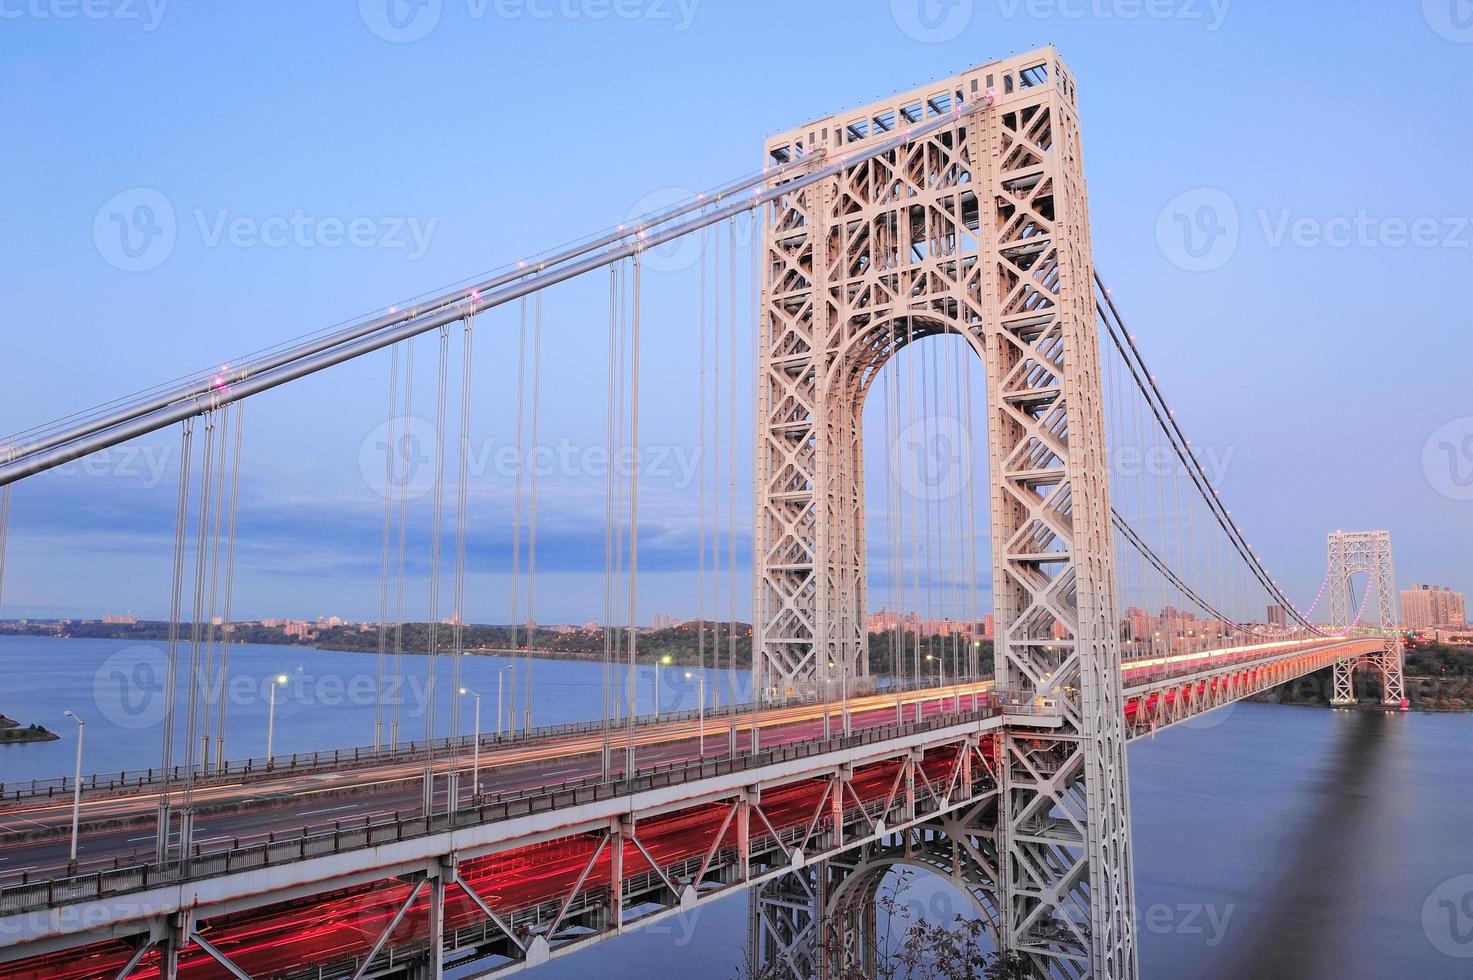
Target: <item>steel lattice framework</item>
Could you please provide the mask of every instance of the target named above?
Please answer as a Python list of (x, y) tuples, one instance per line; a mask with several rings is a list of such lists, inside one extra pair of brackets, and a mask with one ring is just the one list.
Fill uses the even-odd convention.
[[(1384, 641), (1381, 650), (1366, 657), (1336, 661), (1333, 673), (1332, 704), (1347, 705), (1356, 703), (1353, 685), (1354, 671), (1358, 665), (1373, 667), (1378, 671), (1382, 684), (1382, 703), (1389, 706), (1404, 706), (1404, 648), (1400, 631), (1389, 530), (1355, 532), (1336, 531), (1328, 535), (1329, 571), (1329, 596), (1332, 630), (1343, 632), (1355, 627), (1351, 590), (1352, 575), (1367, 573), (1366, 590), (1376, 592), (1379, 632)], [(1372, 598), (1368, 593), (1364, 598), (1367, 608)]]
[(850, 113), (828, 117), (768, 140), (769, 161), (778, 165), (820, 150), (843, 161), (845, 150), (951, 112), (955, 122), (775, 200), (764, 221), (758, 384), (756, 586), (760, 686), (769, 697), (866, 679), (862, 402), (879, 368), (901, 348), (927, 335), (955, 332), (984, 360), (987, 379), (998, 688), (1054, 703), (1064, 723), (1057, 738), (1005, 738), (995, 842), (1005, 867), (998, 883), (1003, 945), (1029, 954), (1040, 969), (1057, 976), (1133, 977), (1136, 969), (1124, 734), (1101, 386), (1087, 203), (1073, 76), (1051, 47), (979, 68)]

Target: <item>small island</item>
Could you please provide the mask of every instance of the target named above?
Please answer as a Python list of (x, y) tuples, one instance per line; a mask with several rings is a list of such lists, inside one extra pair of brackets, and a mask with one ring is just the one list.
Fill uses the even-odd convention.
[(0, 713), (0, 744), (6, 744), (56, 740), (60, 737), (43, 726), (34, 723), (24, 726), (19, 722)]

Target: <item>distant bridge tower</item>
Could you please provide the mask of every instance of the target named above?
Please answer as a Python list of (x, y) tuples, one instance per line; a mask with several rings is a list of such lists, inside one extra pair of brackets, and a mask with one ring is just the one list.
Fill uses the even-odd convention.
[[(1352, 628), (1357, 607), (1352, 602), (1351, 578), (1356, 574), (1367, 573), (1363, 608), (1370, 611), (1373, 598), (1368, 591), (1375, 591), (1375, 611), (1371, 619), (1384, 639), (1381, 652), (1362, 659), (1360, 663), (1378, 670), (1382, 684), (1382, 704), (1404, 708), (1403, 660), (1404, 650), (1400, 629), (1389, 530), (1357, 532), (1336, 531), (1328, 535), (1329, 571), (1329, 594), (1332, 628), (1338, 632)], [(1358, 662), (1343, 659), (1334, 665), (1332, 705), (1354, 705), (1353, 675)]]
[[(755, 685), (770, 696), (867, 678), (862, 408), (871, 383), (887, 359), (914, 340), (949, 332), (962, 336), (986, 369), (997, 687), (1015, 697), (1057, 706), (1057, 737), (1001, 737), (999, 803), (975, 840), (947, 845), (947, 860), (974, 861), (995, 895), (1000, 945), (1025, 953), (1045, 976), (1127, 978), (1136, 976), (1124, 726), (1100, 370), (1088, 214), (1074, 78), (1053, 48), (983, 66), (857, 110), (817, 120), (767, 141), (770, 163), (821, 154), (814, 167), (842, 163), (847, 148), (949, 118), (941, 127), (790, 194), (764, 212), (756, 438)], [(827, 887), (811, 879), (776, 893), (823, 893)]]

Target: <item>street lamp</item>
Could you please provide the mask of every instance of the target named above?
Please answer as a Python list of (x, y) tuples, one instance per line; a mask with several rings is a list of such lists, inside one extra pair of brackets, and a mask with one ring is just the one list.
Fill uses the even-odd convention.
[(458, 690), (461, 695), (468, 695), (474, 698), (473, 723), (474, 736), (473, 747), (473, 799), (479, 795), (479, 761), (481, 717), (480, 712), (481, 698), (480, 694), (467, 688), (463, 687)]
[(667, 654), (660, 658), (654, 669), (654, 719), (658, 720), (660, 708), (660, 682), (661, 666), (667, 666), (671, 664), (672, 660), (671, 655)]
[(72, 813), (70, 852), (69, 863), (75, 863), (77, 856), (80, 805), (80, 788), (81, 784), (83, 744), (85, 729), (85, 723), (80, 717), (70, 710), (65, 710), (64, 715), (75, 721), (78, 725)]
[(276, 699), (276, 690), (278, 686), (282, 686), (288, 683), (288, 677), (284, 674), (279, 674), (273, 680), (270, 687), (266, 752), (267, 765), (270, 766), (273, 752), (274, 728), (274, 719)]
[(694, 674), (690, 671), (686, 671), (684, 675), (687, 680), (695, 678), (699, 681), (699, 706), (698, 710), (699, 720), (700, 754), (700, 758), (704, 759), (705, 731), (704, 713), (706, 698), (704, 673)]
[(503, 682), (506, 672), (514, 669), (514, 665), (509, 664), (500, 668), (497, 673), (497, 717), (496, 734), (499, 739), (503, 732), (503, 722), (504, 718), (503, 707)]

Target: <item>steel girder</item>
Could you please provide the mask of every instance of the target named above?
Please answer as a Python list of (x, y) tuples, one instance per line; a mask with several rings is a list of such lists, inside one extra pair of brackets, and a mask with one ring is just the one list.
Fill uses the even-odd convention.
[[(1351, 577), (1360, 573), (1367, 573), (1366, 589), (1376, 591), (1376, 612), (1381, 640), (1380, 648), (1356, 661), (1349, 659), (1335, 663), (1331, 704), (1348, 705), (1356, 703), (1353, 684), (1354, 669), (1361, 663), (1376, 669), (1382, 682), (1382, 704), (1390, 706), (1405, 707), (1404, 668), (1404, 647), (1400, 630), (1389, 530), (1354, 532), (1335, 531), (1328, 535), (1329, 573), (1329, 595), (1332, 629), (1340, 633), (1352, 629)], [(1372, 598), (1368, 593), (1364, 598), (1367, 606)]]

